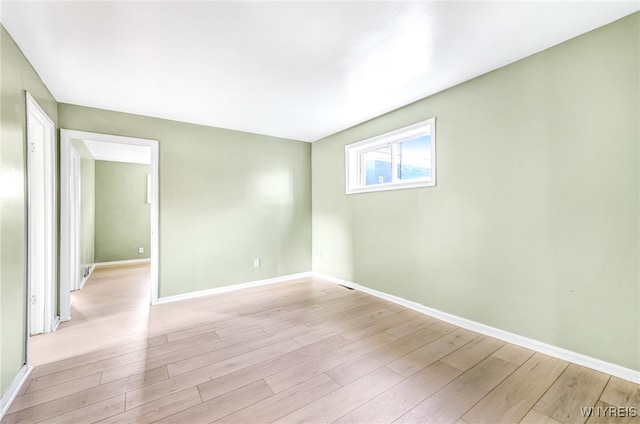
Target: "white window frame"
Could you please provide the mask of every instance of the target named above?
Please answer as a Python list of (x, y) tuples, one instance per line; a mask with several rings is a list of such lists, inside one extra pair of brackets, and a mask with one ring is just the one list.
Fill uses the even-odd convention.
[[(426, 120), (389, 132), (345, 146), (345, 172), (346, 194), (352, 194), (368, 192), (392, 190), (436, 186), (436, 155), (435, 116)], [(408, 180), (397, 180), (394, 150), (399, 143), (415, 138), (421, 135), (431, 135), (431, 176), (427, 178), (419, 178)], [(364, 164), (364, 154), (378, 149), (389, 144), (392, 149), (392, 181), (390, 182), (365, 186), (365, 180), (366, 172)]]

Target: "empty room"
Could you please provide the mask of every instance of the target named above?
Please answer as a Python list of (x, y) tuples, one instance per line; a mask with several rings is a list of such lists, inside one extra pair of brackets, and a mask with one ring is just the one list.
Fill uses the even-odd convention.
[(0, 423), (523, 423), (640, 423), (640, 3), (636, 1), (0, 1)]

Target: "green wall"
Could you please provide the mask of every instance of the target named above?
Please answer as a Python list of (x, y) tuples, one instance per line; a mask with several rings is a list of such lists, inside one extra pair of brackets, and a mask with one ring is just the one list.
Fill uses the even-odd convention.
[[(61, 128), (159, 140), (159, 272), (161, 297), (309, 271), (311, 267), (311, 178), (310, 161), (311, 147), (308, 143), (154, 118), (59, 103), (58, 109)], [(261, 268), (253, 268), (253, 259), (261, 259)]]
[(25, 91), (29, 92), (50, 117), (57, 123), (57, 113), (55, 100), (5, 29), (0, 25), (0, 219), (0, 395), (5, 391), (25, 362), (26, 312), (26, 198), (25, 193), (26, 171), (25, 145), (26, 139), (26, 116)]
[(81, 206), (80, 255), (80, 266), (79, 275), (83, 276), (87, 268), (93, 265), (95, 261), (95, 254), (94, 250), (95, 238), (95, 160), (83, 142), (80, 140), (72, 139), (71, 144), (79, 154), (81, 159), (81, 167), (80, 176), (81, 186), (80, 190), (81, 194)]
[[(313, 269), (452, 314), (640, 371), (639, 130), (639, 13), (635, 14), (545, 51), (325, 139), (312, 144), (313, 194)], [(437, 117), (437, 187), (345, 195), (344, 170), (344, 145), (431, 117)]]
[[(135, 259), (150, 258), (150, 206), (147, 202), (147, 175), (151, 173), (151, 165), (104, 161), (95, 161), (95, 262), (104, 262)], [(138, 247), (143, 247), (144, 253), (138, 254)]]

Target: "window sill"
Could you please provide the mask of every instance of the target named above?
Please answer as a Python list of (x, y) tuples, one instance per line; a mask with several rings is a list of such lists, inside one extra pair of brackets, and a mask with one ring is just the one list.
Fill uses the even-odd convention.
[(373, 185), (365, 187), (357, 188), (346, 188), (346, 194), (354, 194), (372, 192), (395, 190), (407, 189), (423, 187), (432, 187), (436, 186), (434, 178), (429, 180), (414, 181), (408, 182), (390, 183)]

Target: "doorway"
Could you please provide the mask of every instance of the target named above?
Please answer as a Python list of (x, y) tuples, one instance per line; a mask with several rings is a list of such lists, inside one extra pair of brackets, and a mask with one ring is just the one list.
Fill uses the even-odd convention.
[(71, 130), (61, 129), (60, 159), (61, 169), (61, 224), (60, 235), (61, 239), (60, 266), (60, 321), (66, 321), (71, 319), (71, 291), (81, 287), (80, 280), (82, 275), (80, 263), (80, 243), (78, 234), (80, 226), (79, 198), (73, 194), (78, 188), (78, 178), (73, 176), (80, 173), (72, 144), (72, 140), (89, 140), (102, 146), (110, 147), (115, 151), (132, 150), (147, 151), (150, 157), (150, 172), (149, 177), (148, 200), (150, 207), (150, 283), (149, 304), (157, 303), (158, 292), (158, 140), (151, 140)]
[(53, 122), (31, 95), (27, 91), (26, 95), (27, 137), (27, 190), (28, 194), (27, 213), (27, 265), (29, 322), (28, 329), (29, 336), (52, 331), (57, 324), (56, 294), (55, 237), (55, 167), (54, 156), (55, 126)]
[[(70, 207), (69, 211), (70, 215), (70, 239), (75, 247), (80, 245), (80, 230), (81, 208), (81, 162), (79, 153), (75, 150), (71, 148), (70, 155), (70, 180), (69, 195)], [(70, 270), (80, 270), (80, 249), (74, 249), (74, 251), (70, 258)], [(70, 284), (71, 290), (78, 290), (80, 281), (78, 272), (74, 272), (70, 274), (72, 278)]]

